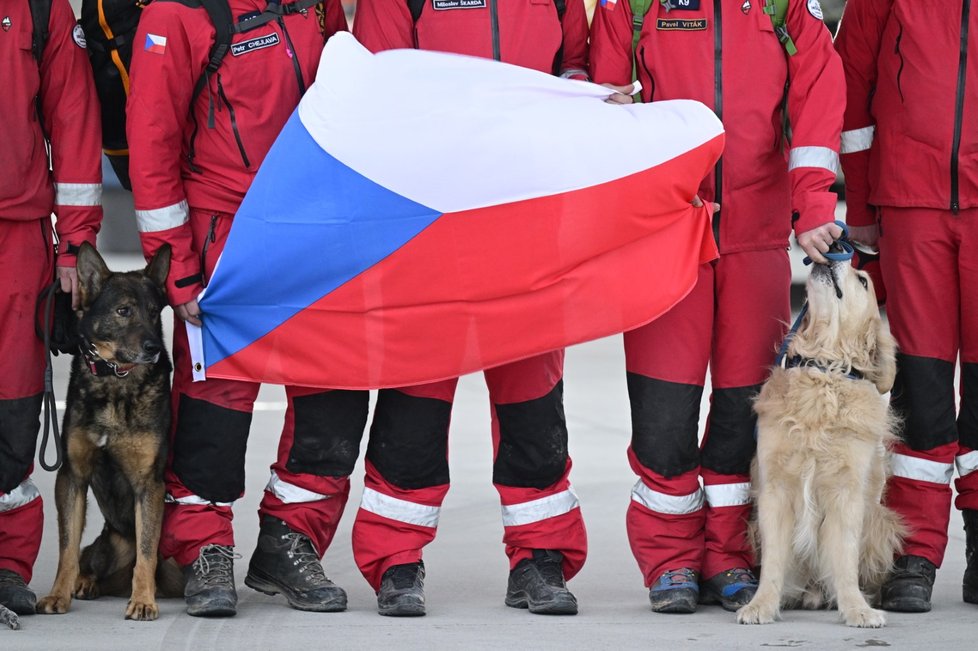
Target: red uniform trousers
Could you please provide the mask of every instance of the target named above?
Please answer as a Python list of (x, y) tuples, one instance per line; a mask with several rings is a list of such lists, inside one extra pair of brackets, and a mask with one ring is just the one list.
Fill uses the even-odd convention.
[[(633, 490), (626, 521), (629, 540), (648, 587), (666, 571), (690, 567), (707, 579), (731, 568), (752, 567), (754, 562), (746, 537), (746, 523), (751, 510), (749, 466), (755, 450), (755, 420), (750, 400), (767, 376), (790, 315), (790, 263), (785, 249), (725, 253), (718, 261), (701, 266), (697, 284), (686, 298), (655, 322), (624, 334), (633, 434), (628, 454), (631, 466), (640, 478)], [(699, 410), (708, 363), (712, 380), (711, 408), (701, 449), (698, 445)]]
[(51, 223), (49, 219), (25, 221), (0, 220), (0, 377), (4, 378), (0, 386), (0, 568), (15, 571), (29, 584), (41, 541), (43, 524), (42, 498), (30, 478), (40, 422), (39, 417), (42, 402), (45, 350), (35, 331), (36, 302), (42, 290), (53, 281), (54, 256), (52, 246)]
[[(500, 496), (504, 529), (503, 540), (511, 568), (538, 549), (557, 550), (563, 554), (563, 571), (568, 580), (578, 572), (586, 557), (586, 533), (577, 497), (569, 483), (571, 462), (567, 454), (567, 434), (562, 401), (563, 350), (485, 370), (492, 408), (493, 482)], [(441, 505), (449, 488), (448, 434), (451, 409), (458, 378), (425, 385), (380, 391), (368, 445), (364, 496), (353, 527), (354, 558), (371, 587), (378, 591), (384, 571), (394, 565), (421, 561), (423, 547), (435, 539)]]
[[(163, 554), (186, 566), (198, 557), (200, 548), (208, 544), (234, 545), (231, 504), (244, 493), (246, 444), (259, 383), (214, 379), (193, 383), (185, 325), (177, 318), (174, 335), (173, 424), (170, 455), (165, 476), (167, 496), (160, 547)], [(368, 410), (368, 393), (364, 391), (332, 391), (286, 386), (288, 403), (277, 456), (259, 510), (260, 517), (266, 514), (283, 520), (290, 528), (309, 537), (321, 557), (333, 538), (349, 494), (349, 477), (356, 461)], [(204, 266), (208, 278), (230, 231), (231, 217), (225, 214), (203, 215), (205, 211), (191, 210), (195, 251), (206, 251)]]
[[(911, 531), (902, 553), (923, 557), (940, 567), (947, 543), (951, 501), (950, 483), (956, 462), (958, 470), (956, 507), (978, 511), (978, 208), (963, 209), (958, 213), (935, 208), (881, 208), (880, 262), (887, 293), (886, 309), (891, 330), (898, 343), (898, 374), (891, 396), (892, 405), (902, 419), (903, 439), (893, 450), (893, 474), (888, 483), (886, 503), (903, 517)], [(956, 410), (953, 384), (956, 362), (960, 358), (960, 408)]]

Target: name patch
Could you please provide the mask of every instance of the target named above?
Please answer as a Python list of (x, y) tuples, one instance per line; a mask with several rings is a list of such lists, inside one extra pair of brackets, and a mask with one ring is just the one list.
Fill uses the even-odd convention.
[(277, 45), (280, 41), (279, 35), (274, 32), (269, 34), (253, 38), (237, 43), (231, 44), (231, 55), (237, 57), (246, 53), (270, 47)]
[(486, 8), (487, 4), (486, 0), (432, 0), (432, 6), (434, 10), (474, 9), (475, 8)]
[(707, 18), (689, 19), (669, 19), (657, 18), (656, 30), (667, 31), (702, 31), (707, 29)]

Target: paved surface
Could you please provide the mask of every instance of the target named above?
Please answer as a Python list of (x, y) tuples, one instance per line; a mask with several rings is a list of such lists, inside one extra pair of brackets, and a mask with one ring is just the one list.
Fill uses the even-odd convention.
[[(493, 649), (586, 649), (611, 648), (729, 649), (771, 647), (826, 649), (878, 647), (972, 649), (978, 628), (978, 608), (961, 602), (960, 582), (964, 567), (960, 515), (953, 514), (947, 562), (938, 575), (933, 613), (922, 615), (890, 614), (887, 628), (874, 630), (850, 629), (838, 622), (836, 612), (785, 612), (783, 621), (768, 626), (738, 627), (732, 614), (712, 605), (691, 616), (656, 615), (648, 609), (647, 594), (625, 537), (624, 516), (634, 478), (625, 461), (629, 422), (620, 338), (615, 337), (569, 349), (566, 364), (566, 404), (574, 462), (573, 481), (582, 503), (590, 539), (590, 560), (571, 586), (582, 607), (578, 617), (539, 617), (503, 606), (507, 575), (498, 502), (491, 483), (488, 397), (481, 376), (467, 376), (460, 381), (453, 421), (451, 453), (452, 490), (445, 501), (438, 538), (426, 551), (428, 616), (401, 620), (378, 616), (374, 595), (353, 564), (349, 532), (362, 487), (362, 464), (356, 469), (349, 506), (325, 562), (328, 575), (349, 592), (349, 611), (336, 614), (303, 613), (289, 609), (283, 600), (256, 593), (243, 585), (244, 572), (257, 535), (256, 507), (274, 452), (283, 414), (284, 392), (271, 386), (261, 393), (248, 454), (247, 495), (236, 504), (236, 528), (242, 560), (235, 565), (240, 602), (237, 617), (223, 620), (192, 619), (183, 612), (183, 600), (162, 600), (160, 620), (146, 623), (124, 621), (125, 600), (116, 598), (75, 602), (68, 615), (24, 617), (22, 631), (0, 631), (0, 649), (284, 649), (288, 648)], [(47, 502), (45, 537), (32, 586), (42, 596), (51, 587), (57, 563), (54, 500)], [(38, 470), (34, 477), (46, 498), (53, 495), (54, 475)], [(63, 398), (67, 380), (67, 361), (59, 356), (55, 387)], [(109, 265), (119, 270), (140, 265), (138, 257), (113, 255)], [(86, 541), (92, 539), (102, 525), (93, 501)]]

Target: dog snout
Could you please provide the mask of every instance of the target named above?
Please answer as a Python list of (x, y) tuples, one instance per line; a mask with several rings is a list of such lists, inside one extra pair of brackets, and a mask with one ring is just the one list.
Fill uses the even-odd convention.
[(162, 344), (154, 339), (145, 339), (142, 344), (142, 350), (146, 355), (151, 356), (157, 355), (162, 349)]

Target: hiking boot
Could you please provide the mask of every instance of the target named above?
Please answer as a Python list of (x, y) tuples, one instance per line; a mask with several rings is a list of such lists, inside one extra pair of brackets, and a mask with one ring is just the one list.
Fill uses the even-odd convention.
[(420, 562), (414, 563), (397, 565), (390, 567), (384, 572), (379, 592), (377, 596), (378, 612), (382, 615), (400, 617), (421, 616), (425, 615), (425, 599), (423, 585), (425, 574), (424, 563)]
[(0, 604), (19, 615), (35, 614), (36, 595), (27, 585), (22, 577), (14, 571), (6, 569), (0, 569)]
[(963, 579), (963, 600), (968, 603), (978, 604), (978, 510), (963, 510), (964, 527), (966, 535), (966, 547), (965, 552), (967, 565)]
[(744, 568), (734, 568), (721, 573), (701, 583), (701, 597), (700, 602), (706, 604), (719, 604), (726, 610), (734, 612), (751, 601), (758, 588), (758, 580), (751, 570)]
[(320, 612), (337, 612), (345, 610), (347, 606), (346, 592), (327, 578), (320, 562), (319, 556), (308, 537), (290, 529), (286, 523), (277, 518), (265, 516), (262, 520), (256, 549), (251, 558), (245, 584), (255, 590), (271, 595), (282, 593), (291, 607), (298, 610)]
[(563, 557), (561, 553), (551, 550), (532, 550), (533, 557), (521, 560), (510, 573), (505, 605), (515, 608), (528, 608), (531, 613), (555, 615), (575, 615), (578, 611), (577, 601), (573, 594), (567, 589), (561, 565)]
[(698, 574), (694, 570), (687, 568), (665, 571), (650, 588), (649, 597), (652, 610), (659, 613), (686, 614), (695, 612), (699, 595)]
[(189, 615), (201, 617), (229, 617), (235, 615), (237, 599), (233, 574), (233, 560), (241, 557), (233, 552), (233, 547), (211, 544), (201, 548), (198, 558), (190, 565), (184, 568), (186, 583), (184, 594)]
[(892, 570), (882, 586), (880, 596), (881, 600), (880, 607), (886, 611), (907, 612), (927, 612), (931, 610), (931, 596), (936, 574), (936, 566), (926, 559), (918, 556), (909, 555), (899, 557), (895, 562)]

